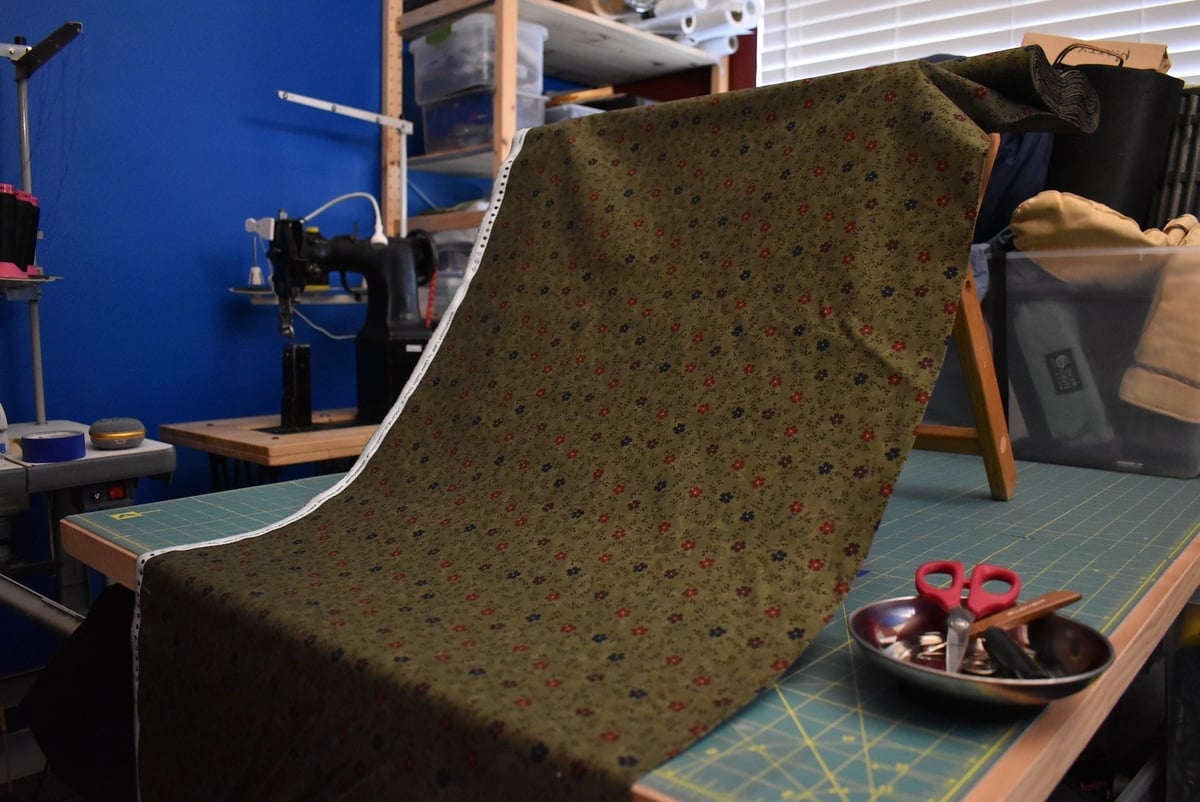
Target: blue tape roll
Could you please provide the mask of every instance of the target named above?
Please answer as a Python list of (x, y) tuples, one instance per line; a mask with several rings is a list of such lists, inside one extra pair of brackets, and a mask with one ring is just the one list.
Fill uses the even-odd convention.
[(76, 431), (49, 431), (26, 434), (21, 437), (22, 459), (27, 462), (47, 463), (68, 461), (81, 458), (85, 455), (86, 448), (84, 433)]

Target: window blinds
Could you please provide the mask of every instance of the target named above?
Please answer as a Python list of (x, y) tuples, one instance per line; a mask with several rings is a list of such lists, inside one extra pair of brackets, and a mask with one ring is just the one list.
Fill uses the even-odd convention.
[(1091, 40), (1119, 40), (1166, 44), (1172, 64), (1170, 74), (1192, 84), (1200, 84), (1200, 0), (980, 0), (971, 3), (960, 0), (767, 0), (758, 35), (758, 84), (762, 85), (939, 54), (974, 55), (1019, 46), (1024, 32), (1033, 31)]

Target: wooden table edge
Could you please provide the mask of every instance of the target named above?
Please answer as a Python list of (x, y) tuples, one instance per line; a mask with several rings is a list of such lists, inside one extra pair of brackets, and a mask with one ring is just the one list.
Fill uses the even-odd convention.
[[(159, 428), (159, 438), (178, 447), (186, 447), (216, 456), (240, 460), (267, 467), (278, 467), (359, 456), (378, 427), (378, 424), (359, 424), (281, 436), (257, 430), (278, 424), (278, 415), (261, 415), (236, 418), (204, 420), (180, 423), (163, 424)], [(354, 419), (355, 409), (340, 409), (313, 413), (313, 421), (321, 423), (348, 423)]]
[(113, 542), (74, 523), (68, 518), (60, 521), (60, 537), (63, 550), (84, 564), (96, 570), (113, 581), (131, 589), (135, 589), (138, 555)]
[(1047, 798), (1070, 766), (1087, 745), (1200, 585), (1200, 529), (1193, 529), (1190, 541), (1119, 624), (1110, 637), (1116, 656), (1111, 666), (1084, 691), (1051, 704), (1022, 732), (963, 798), (964, 802), (988, 802)]

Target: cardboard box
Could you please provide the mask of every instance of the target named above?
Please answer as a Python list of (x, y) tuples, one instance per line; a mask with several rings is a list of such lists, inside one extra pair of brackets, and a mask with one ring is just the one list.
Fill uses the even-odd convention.
[(1071, 66), (1083, 64), (1103, 64), (1140, 69), (1149, 69), (1165, 73), (1169, 71), (1171, 64), (1166, 45), (1112, 40), (1091, 41), (1037, 32), (1030, 32), (1023, 35), (1022, 46), (1040, 45), (1049, 60)]

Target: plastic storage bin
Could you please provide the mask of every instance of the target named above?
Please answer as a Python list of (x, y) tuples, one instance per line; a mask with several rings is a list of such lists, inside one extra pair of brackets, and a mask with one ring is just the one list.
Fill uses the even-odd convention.
[[(464, 92), (431, 102), (422, 107), (423, 126), (426, 154), (491, 144), (493, 135), (493, 89), (485, 88)], [(544, 124), (545, 96), (521, 93), (517, 98), (517, 128), (526, 128)]]
[[(414, 61), (414, 98), (421, 107), (433, 101), (474, 88), (495, 86), (495, 17), (489, 13), (475, 13), (456, 20), (451, 24), (409, 44)], [(545, 27), (519, 20), (517, 40), (517, 65), (516, 88), (518, 92), (540, 95), (543, 90), (543, 67), (544, 45), (549, 33)]]
[(1009, 384), (1009, 426), (1016, 458), (1186, 478), (1200, 474), (1200, 324), (1200, 247), (1009, 253), (1005, 260), (1007, 369)]
[(602, 113), (604, 110), (581, 104), (565, 103), (547, 107), (545, 114), (545, 123), (552, 123)]

